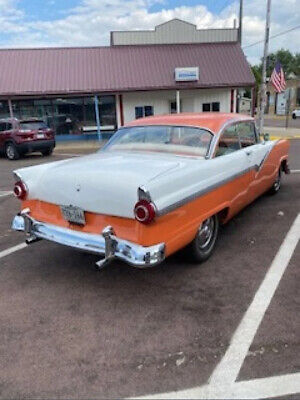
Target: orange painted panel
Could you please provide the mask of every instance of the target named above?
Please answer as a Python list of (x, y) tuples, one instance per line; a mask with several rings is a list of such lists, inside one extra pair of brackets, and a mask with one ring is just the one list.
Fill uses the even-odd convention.
[(118, 237), (141, 244), (141, 245), (148, 246), (162, 242), (166, 243), (166, 253), (168, 255), (183, 247), (193, 239), (201, 222), (210, 216), (227, 207), (230, 207), (230, 215), (234, 214), (242, 208), (245, 202), (244, 198), (247, 190), (249, 179), (249, 174), (245, 174), (237, 179), (202, 196), (170, 212), (163, 216), (157, 217), (155, 221), (149, 225), (144, 225), (133, 219), (116, 217), (97, 214), (86, 212), (86, 225), (82, 227), (69, 223), (63, 219), (59, 206), (37, 200), (30, 200), (22, 202), (22, 209), (30, 207), (32, 217), (40, 221), (45, 222), (75, 230), (90, 233), (100, 233), (105, 226), (109, 225), (113, 226)]
[(285, 141), (280, 141), (269, 154), (262, 167), (258, 172), (253, 170), (213, 190), (162, 216), (157, 217), (154, 222), (148, 225), (144, 225), (133, 219), (110, 216), (86, 212), (86, 225), (82, 227), (69, 223), (63, 219), (59, 206), (38, 200), (30, 200), (22, 202), (22, 209), (30, 207), (32, 217), (40, 221), (88, 233), (100, 233), (107, 224), (113, 226), (117, 236), (144, 246), (148, 246), (163, 242), (166, 244), (166, 255), (170, 255), (186, 245), (193, 240), (202, 221), (211, 216), (225, 209), (228, 210), (223, 222), (228, 220), (245, 206), (271, 186), (275, 179), (276, 173), (281, 161), (287, 158), (289, 143)]

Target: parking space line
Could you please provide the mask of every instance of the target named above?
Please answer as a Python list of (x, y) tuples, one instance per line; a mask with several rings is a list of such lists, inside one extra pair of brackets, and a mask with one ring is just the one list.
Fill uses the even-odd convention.
[(268, 307), (279, 283), (288, 265), (300, 238), (300, 215), (299, 213), (285, 238), (270, 267), (243, 318), (233, 336), (230, 345), (221, 361), (216, 368), (211, 376), (210, 383), (214, 385), (219, 383), (224, 384), (229, 384), (235, 381), (259, 326)]
[(0, 252), (0, 259), (9, 255), (24, 248), (28, 246), (27, 245), (26, 243), (22, 243), (7, 249)]
[(55, 153), (56, 156), (64, 156), (75, 157), (79, 157), (83, 155), (86, 155), (84, 154), (79, 154), (63, 153)]
[(251, 398), (262, 399), (268, 399), (272, 398), (300, 393), (300, 373), (295, 373), (291, 374), (250, 380), (248, 381), (235, 382), (230, 393), (227, 392), (228, 398), (237, 399), (247, 399)]
[(293, 170), (289, 171), (292, 173), (300, 173), (300, 169), (295, 169)]
[(0, 197), (3, 197), (8, 196), (13, 194), (13, 192), (11, 191), (0, 191)]
[(300, 214), (298, 214), (279, 249), (272, 263), (243, 318), (233, 336), (230, 345), (222, 359), (213, 372), (209, 380), (208, 384), (188, 389), (164, 393), (160, 393), (137, 397), (132, 397), (132, 399), (204, 399), (222, 399), (226, 398), (237, 399), (264, 399), (275, 397), (300, 393), (300, 373), (295, 373), (286, 375), (236, 382), (237, 377), (246, 357), (251, 344), (267, 309), (295, 250), (300, 238)]
[(146, 396), (132, 397), (132, 399), (148, 399), (154, 400), (159, 399), (211, 399), (218, 399), (222, 400), (227, 399), (267, 399), (275, 397), (290, 395), (296, 394), (300, 392), (300, 373), (295, 373), (293, 374), (255, 379), (247, 381), (234, 382), (226, 386), (222, 385), (213, 386), (209, 385), (166, 393), (160, 393)]

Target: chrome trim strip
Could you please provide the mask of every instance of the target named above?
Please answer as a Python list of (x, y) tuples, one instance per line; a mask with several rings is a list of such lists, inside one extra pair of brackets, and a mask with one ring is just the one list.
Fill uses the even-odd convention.
[[(221, 135), (226, 128), (231, 125), (244, 122), (250, 122), (254, 123), (254, 127), (255, 125), (254, 120), (249, 117), (250, 118), (241, 119), (237, 117), (234, 117), (229, 120), (228, 120), (224, 123), (216, 134), (214, 140), (211, 141), (211, 144), (208, 158), (212, 159), (215, 152), (217, 144), (218, 143), (221, 136)], [(241, 148), (236, 151), (243, 150), (243, 148)], [(240, 137), (238, 134), (239, 140), (240, 142)]]
[(185, 198), (178, 201), (162, 209), (157, 211), (157, 215), (160, 216), (164, 215), (182, 206), (187, 203), (212, 191), (217, 188), (222, 186), (227, 183), (251, 171), (252, 170), (256, 170), (257, 166), (252, 166), (254, 167), (249, 167), (239, 172), (232, 175), (231, 176), (211, 185), (206, 187), (202, 189), (197, 192), (190, 195)]
[(41, 239), (47, 240), (95, 254), (104, 255), (105, 258), (99, 263), (102, 265), (114, 258), (120, 259), (134, 266), (144, 268), (156, 265), (163, 261), (165, 257), (165, 244), (161, 243), (147, 247), (119, 238), (115, 235), (112, 227), (105, 227), (101, 235), (81, 232), (38, 221), (33, 218), (27, 213), (22, 212), (14, 218), (12, 224), (12, 229), (25, 232), (27, 237), (26, 241), (28, 244)]

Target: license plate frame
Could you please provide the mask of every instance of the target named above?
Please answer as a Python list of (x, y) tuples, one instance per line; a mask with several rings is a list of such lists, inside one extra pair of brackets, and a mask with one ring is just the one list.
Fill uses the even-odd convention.
[(37, 139), (44, 139), (45, 138), (45, 134), (43, 133), (37, 133)]
[(70, 223), (82, 226), (86, 224), (85, 215), (85, 214), (84, 210), (78, 207), (70, 205), (66, 206), (67, 205), (61, 205), (60, 207), (63, 218)]

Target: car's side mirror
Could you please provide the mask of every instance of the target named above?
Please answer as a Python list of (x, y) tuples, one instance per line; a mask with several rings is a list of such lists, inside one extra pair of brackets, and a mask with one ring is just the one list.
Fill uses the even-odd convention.
[(264, 142), (265, 141), (269, 141), (270, 139), (270, 134), (269, 133), (265, 133), (261, 135)]

